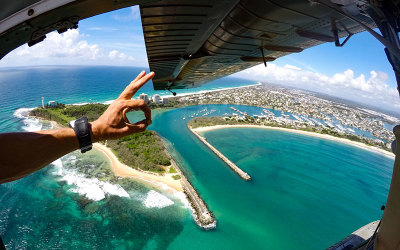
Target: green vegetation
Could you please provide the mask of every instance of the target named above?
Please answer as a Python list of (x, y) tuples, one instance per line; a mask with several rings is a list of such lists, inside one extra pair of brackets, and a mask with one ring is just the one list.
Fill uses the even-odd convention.
[[(54, 106), (49, 106), (47, 103), (44, 109), (40, 106), (30, 112), (30, 115), (48, 120), (55, 121), (60, 124), (64, 126), (68, 126), (68, 122), (83, 116), (86, 116), (90, 122), (95, 120), (107, 109), (109, 105), (102, 104), (96, 103), (97, 104), (75, 105), (67, 105), (60, 103), (55, 103)], [(152, 102), (147, 105), (152, 109), (163, 108), (173, 108), (185, 106), (185, 105), (181, 103), (175, 98), (170, 98), (168, 104), (156, 104)]]
[(171, 177), (175, 180), (177, 180), (181, 179), (181, 176), (179, 175), (174, 175)]
[(214, 117), (197, 117), (189, 121), (188, 125), (192, 128), (205, 127), (205, 126), (222, 125), (241, 125), (245, 124), (254, 123), (254, 118), (250, 117), (245, 120), (238, 120), (220, 117), (212, 116)]
[(148, 105), (151, 109), (162, 108), (174, 108), (184, 106), (182, 103), (177, 100), (177, 98), (169, 98), (167, 104), (157, 104), (153, 102), (148, 103)]
[(163, 166), (167, 166), (171, 165), (169, 158), (165, 152), (164, 146), (161, 140), (155, 132), (146, 130), (146, 131), (128, 136), (117, 140), (111, 140), (107, 141), (107, 146), (113, 149), (117, 156), (121, 161), (127, 165), (143, 170), (157, 172), (166, 172)]
[(188, 125), (192, 128), (204, 127), (208, 126), (221, 125), (261, 125), (273, 127), (280, 127), (317, 133), (330, 135), (335, 137), (348, 139), (354, 141), (363, 143), (367, 145), (374, 146), (385, 150), (390, 151), (389, 149), (385, 147), (384, 143), (375, 141), (369, 138), (366, 138), (361, 136), (348, 133), (339, 133), (336, 131), (328, 128), (307, 126), (305, 123), (303, 126), (295, 126), (284, 124), (280, 124), (274, 121), (269, 121), (265, 120), (261, 121), (257, 121), (254, 117), (247, 116), (242, 120), (230, 116), (226, 117), (215, 117), (197, 117), (189, 121)]
[(86, 116), (90, 122), (96, 120), (108, 107), (108, 105), (100, 104), (73, 105), (68, 105), (60, 104), (55, 107), (51, 107), (45, 108), (39, 107), (31, 111), (30, 115), (54, 121), (62, 125), (67, 126), (69, 121), (76, 119), (83, 116)]
[[(165, 172), (165, 166), (171, 165), (169, 156), (160, 138), (155, 132), (149, 131), (145, 131), (140, 133), (135, 134), (116, 140), (108, 140), (107, 144), (114, 152), (120, 160), (122, 162), (132, 168), (156, 172)], [(103, 104), (69, 105), (59, 104), (55, 107), (49, 107), (45, 108), (39, 107), (31, 111), (29, 115), (49, 120), (55, 121), (62, 125), (67, 126), (69, 121), (76, 119), (83, 116), (87, 117), (89, 121), (95, 121), (109, 106)]]
[(178, 172), (174, 169), (175, 168), (171, 166), (169, 169), (169, 173), (176, 173)]

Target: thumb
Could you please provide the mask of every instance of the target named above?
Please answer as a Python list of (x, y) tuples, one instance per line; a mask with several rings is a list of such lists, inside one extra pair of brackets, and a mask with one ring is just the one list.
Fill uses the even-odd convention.
[(134, 124), (127, 123), (126, 125), (129, 129), (130, 134), (141, 132), (145, 131), (147, 127), (151, 124), (151, 120), (144, 119), (144, 120), (137, 122)]

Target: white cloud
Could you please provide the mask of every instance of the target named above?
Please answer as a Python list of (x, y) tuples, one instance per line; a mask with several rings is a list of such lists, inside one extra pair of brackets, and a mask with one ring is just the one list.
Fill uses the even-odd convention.
[(297, 67), (292, 65), (286, 64), (284, 67), (288, 69), (299, 70), (301, 70), (301, 68)]
[(295, 64), (299, 65), (308, 70), (313, 72), (317, 72), (317, 70), (315, 69), (310, 65), (300, 60), (296, 59), (291, 55), (289, 55), (285, 57), (285, 59), (291, 61)]
[(103, 57), (102, 49), (96, 44), (90, 44), (85, 40), (81, 39), (85, 36), (79, 34), (79, 30), (69, 30), (61, 35), (55, 32), (47, 34), (47, 38), (42, 42), (30, 47), (26, 44), (18, 48), (11, 52), (1, 61), (18, 63), (16, 64), (30, 63), (37, 64), (37, 62), (48, 62), (50, 58), (56, 60), (65, 60), (66, 62), (78, 59), (82, 59), (92, 61)]
[(0, 62), (0, 66), (40, 65), (51, 64), (92, 64), (121, 64), (125, 65), (124, 62), (129, 62), (134, 60), (134, 58), (116, 50), (112, 50), (108, 53), (108, 57), (106, 56), (107, 52), (97, 44), (91, 44), (83, 38), (89, 37), (84, 34), (80, 34), (78, 29), (76, 30), (69, 30), (61, 35), (55, 32), (47, 34), (47, 38), (43, 41), (31, 47), (25, 44), (6, 55)]
[(127, 56), (126, 54), (122, 53), (121, 53), (117, 50), (113, 50), (109, 52), (109, 58), (113, 60), (116, 59), (122, 61), (132, 61), (135, 59), (131, 56)]
[(44, 41), (30, 48), (26, 44), (15, 52), (19, 56), (29, 56), (35, 58), (60, 57), (82, 57), (94, 60), (102, 56), (98, 44), (89, 45), (87, 41), (81, 40), (78, 30), (70, 30), (60, 35), (56, 33), (50, 33)]
[(353, 70), (348, 69), (343, 72), (337, 73), (331, 76), (302, 69), (298, 67), (290, 65), (280, 66), (270, 63), (266, 69), (263, 64), (256, 66), (236, 74), (236, 76), (266, 82), (276, 83), (289, 86), (315, 91), (351, 100), (392, 110), (398, 110), (400, 107), (400, 102), (399, 95), (396, 89), (391, 87), (387, 83), (389, 79), (387, 74), (383, 72), (379, 72), (372, 70), (367, 77), (363, 74), (356, 76)]
[(109, 58), (111, 59), (115, 59), (117, 57), (118, 53), (118, 51), (117, 50), (113, 50), (109, 52)]

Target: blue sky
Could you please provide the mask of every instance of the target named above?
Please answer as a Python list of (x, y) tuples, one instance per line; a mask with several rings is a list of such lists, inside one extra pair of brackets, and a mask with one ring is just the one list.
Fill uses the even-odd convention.
[[(384, 47), (368, 33), (364, 32), (353, 36), (343, 48), (336, 48), (333, 43), (327, 43), (306, 50), (300, 53), (287, 56), (270, 63), (266, 69), (261, 65), (234, 75), (236, 76), (261, 81), (280, 83), (285, 85), (313, 90), (377, 106), (383, 106), (393, 110), (400, 110), (400, 103), (397, 92), (395, 91), (396, 85), (392, 69), (383, 51)], [(45, 41), (31, 48), (24, 45), (10, 53), (0, 62), (1, 66), (72, 64), (107, 65), (117, 65), (147, 67), (148, 65), (138, 7), (136, 6), (104, 14), (80, 21), (78, 30), (69, 31), (61, 35), (54, 33), (48, 35)]]

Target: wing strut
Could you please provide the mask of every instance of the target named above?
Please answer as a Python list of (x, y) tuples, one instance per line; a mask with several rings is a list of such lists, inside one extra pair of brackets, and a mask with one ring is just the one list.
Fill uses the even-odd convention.
[[(380, 31), (381, 31), (382, 35), (379, 34), (359, 20), (349, 13), (339, 5), (333, 3), (327, 0), (312, 0), (315, 2), (319, 3), (332, 9), (359, 24), (386, 47), (385, 50), (388, 60), (391, 64), (393, 68), (395, 75), (397, 83), (397, 88), (400, 96), (400, 51), (399, 30), (400, 32), (398, 14), (396, 14), (399, 9), (390, 1), (378, 1), (380, 2), (371, 1), (369, 12), (367, 13), (371, 19), (375, 22)], [(348, 40), (349, 36), (345, 41)]]
[(264, 51), (263, 47), (260, 47), (261, 53), (265, 67), (267, 67), (266, 58), (265, 59)]
[(348, 35), (342, 43), (340, 43), (338, 32), (337, 23), (335, 22), (337, 22), (335, 18), (332, 18), (331, 21), (332, 31), (334, 36), (335, 42), (335, 46), (338, 47), (343, 47), (347, 42), (353, 35), (345, 26), (340, 23), (339, 23), (348, 34)]

